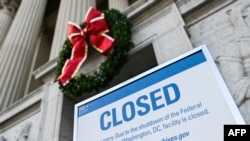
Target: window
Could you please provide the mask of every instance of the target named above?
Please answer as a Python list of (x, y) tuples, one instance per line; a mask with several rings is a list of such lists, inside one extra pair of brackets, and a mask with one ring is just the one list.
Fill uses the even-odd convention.
[(131, 5), (137, 1), (138, 0), (128, 0), (129, 5)]
[(109, 5), (108, 4), (108, 0), (96, 0), (96, 8), (101, 11), (102, 11), (106, 9), (108, 9)]
[(117, 85), (118, 84), (129, 79), (154, 67), (158, 65), (154, 52), (152, 44), (149, 44), (149, 45), (143, 48), (129, 56), (128, 61), (123, 67), (118, 75), (114, 77), (114, 79), (110, 85), (111, 86)]

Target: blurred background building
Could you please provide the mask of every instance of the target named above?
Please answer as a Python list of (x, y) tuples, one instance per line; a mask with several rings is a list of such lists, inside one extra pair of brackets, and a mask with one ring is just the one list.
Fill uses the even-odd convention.
[[(87, 92), (83, 92), (82, 97), (72, 98), (62, 94), (58, 87), (58, 83), (52, 83), (55, 77), (56, 61), (63, 44), (66, 38), (67, 25), (67, 21), (71, 21), (77, 23), (82, 23), (85, 15), (89, 7), (95, 7), (100, 10), (115, 8), (126, 14), (133, 24), (132, 32), (132, 36), (135, 46), (130, 52), (129, 60), (108, 87), (101, 89), (100, 92), (114, 86), (151, 68), (161, 64), (190, 50), (203, 44), (206, 44), (214, 59), (235, 101), (239, 108), (246, 123), (250, 124), (250, 5), (250, 0), (0, 0), (0, 141), (15, 141), (19, 140), (40, 141), (71, 141), (73, 137), (73, 128), (74, 104), (98, 93), (97, 91)], [(81, 70), (84, 73), (89, 73), (97, 69), (101, 61), (100, 55), (88, 56), (88, 61)]]

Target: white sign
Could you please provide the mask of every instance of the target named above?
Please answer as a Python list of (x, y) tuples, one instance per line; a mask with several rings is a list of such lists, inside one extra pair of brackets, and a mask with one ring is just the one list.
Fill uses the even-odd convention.
[(176, 140), (197, 141), (223, 141), (223, 130), (224, 124), (243, 124), (245, 123), (240, 114), (211, 56), (208, 51), (207, 47), (203, 45), (194, 49), (183, 55), (164, 64), (160, 65), (106, 91), (75, 105), (74, 130), (74, 141), (172, 141)]

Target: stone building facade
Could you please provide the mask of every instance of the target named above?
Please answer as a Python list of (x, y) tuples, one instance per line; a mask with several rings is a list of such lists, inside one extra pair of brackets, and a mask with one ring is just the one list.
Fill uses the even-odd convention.
[[(73, 124), (74, 104), (75, 104), (100, 92), (95, 91), (91, 92), (83, 92), (82, 97), (72, 98), (62, 94), (58, 87), (58, 83), (52, 83), (55, 76), (56, 60), (63, 44), (66, 38), (67, 25), (67, 21), (72, 21), (76, 23), (81, 23), (89, 7), (96, 7), (101, 9), (110, 8), (115, 8), (126, 14), (133, 24), (132, 32), (132, 36), (135, 46), (130, 52), (130, 56), (128, 62), (117, 76), (113, 80), (108, 87), (101, 89), (103, 91), (136, 75), (182, 54), (200, 45), (206, 44), (214, 59), (246, 123), (250, 124), (250, 6), (250, 1), (246, 0), (106, 0), (6, 0), (0, 0), (0, 141), (68, 141), (72, 140), (73, 134)], [(99, 55), (93, 55), (88, 57), (88, 61), (81, 70), (84, 73), (89, 73), (97, 68), (102, 60)]]

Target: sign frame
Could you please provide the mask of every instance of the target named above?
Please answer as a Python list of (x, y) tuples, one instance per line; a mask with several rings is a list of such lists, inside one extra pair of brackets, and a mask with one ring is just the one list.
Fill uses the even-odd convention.
[[(239, 110), (232, 97), (214, 61), (206, 45), (202, 45), (200, 46), (195, 48), (173, 59), (155, 67), (138, 75), (119, 84), (107, 90), (96, 95), (76, 104), (75, 106), (74, 113), (74, 138), (73, 136), (74, 141), (77, 141), (78, 135), (79, 126), (80, 126), (78, 122), (79, 115), (88, 114), (88, 104), (109, 95), (113, 95), (113, 92), (118, 91), (121, 89), (123, 89), (131, 84), (136, 83), (141, 79), (149, 76), (152, 74), (157, 73), (157, 71), (171, 66), (172, 65), (181, 61), (188, 57), (192, 56), (197, 53), (201, 52), (204, 56), (207, 63), (215, 78), (221, 91), (226, 103), (228, 107), (232, 113), (232, 118), (235, 119), (235, 123), (232, 124), (245, 124), (245, 122), (241, 115)], [(105, 103), (102, 105), (91, 110), (93, 110), (93, 111), (104, 106), (111, 104), (112, 103)], [(176, 75), (182, 72), (183, 70), (179, 71), (181, 72), (175, 72), (170, 76), (175, 75)], [(114, 101), (124, 98), (126, 96), (122, 96)], [(161, 80), (164, 79), (169, 79), (167, 78), (161, 78)], [(189, 63), (191, 62), (186, 62)], [(188, 68), (183, 68), (186, 69)]]

